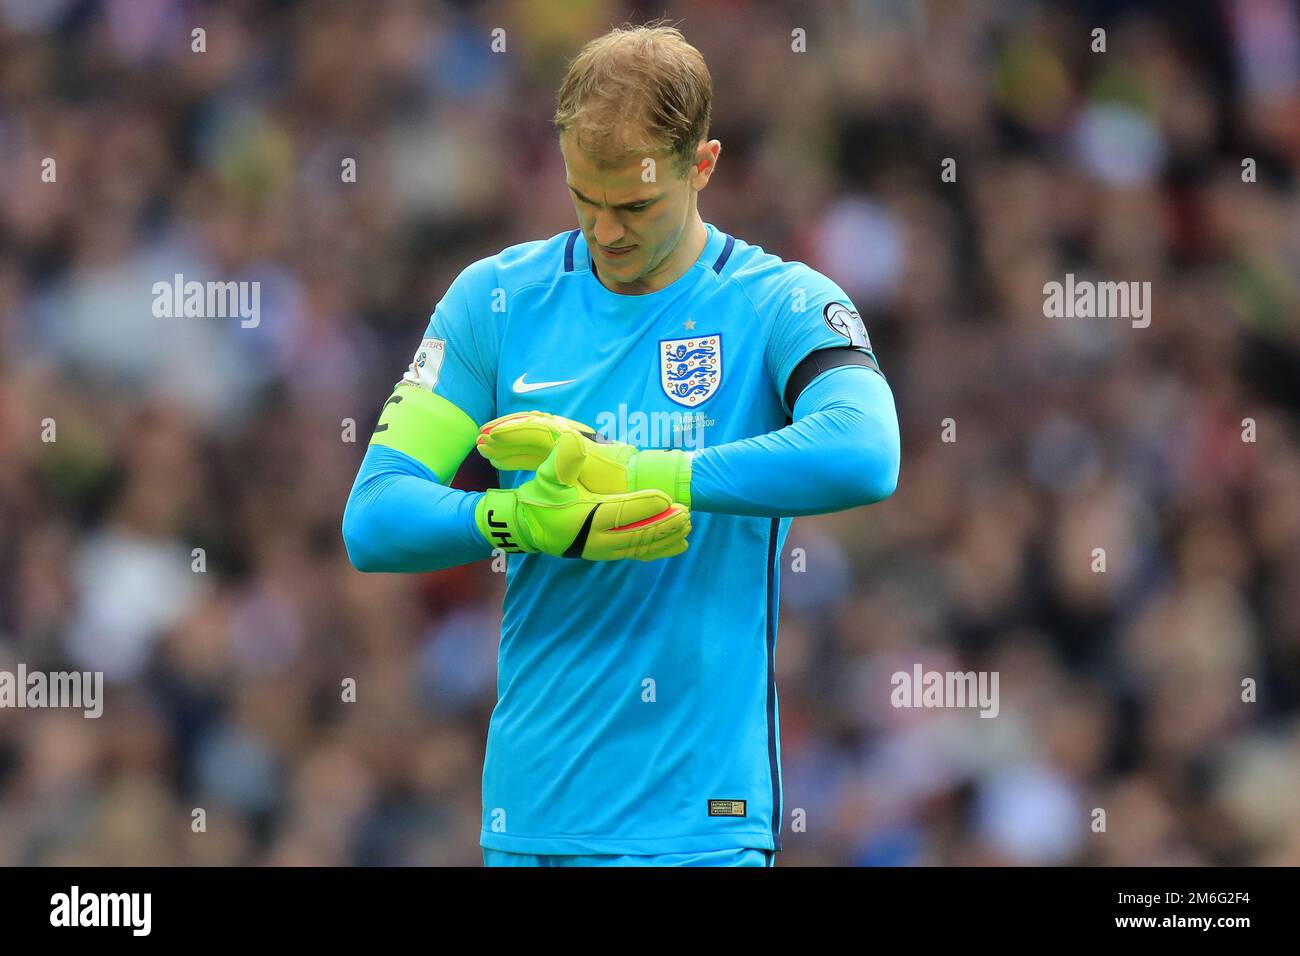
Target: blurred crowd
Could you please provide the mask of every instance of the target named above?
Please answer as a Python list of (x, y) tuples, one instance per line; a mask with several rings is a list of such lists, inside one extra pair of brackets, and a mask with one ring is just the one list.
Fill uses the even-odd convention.
[[(0, 0), (0, 668), (103, 670), (105, 712), (0, 710), (0, 864), (479, 864), (481, 751), (493, 702), (502, 579), (487, 562), (423, 576), (365, 575), (351, 569), (340, 540), (341, 511), (375, 419), (449, 281), (474, 259), (575, 226), (550, 117), (566, 57), (617, 22), (667, 14), (704, 53), (714, 77), (719, 170), (700, 200), (706, 222), (833, 277), (860, 307), (900, 412), (904, 456), (897, 494), (868, 509), (795, 521), (784, 562), (778, 665), (786, 808), (783, 865), (1300, 864), (1300, 9), (1292, 0), (1185, 0), (1181, 2), (689, 2), (645, 8), (612, 0), (358, 3), (279, 0)], [(925, 669), (999, 672), (1000, 714), (892, 708), (890, 674)], [(154, 317), (151, 287), (175, 276), (261, 282), (261, 321)], [(1152, 283), (1151, 321), (1044, 317), (1044, 284), (1066, 276)], [(484, 488), (494, 475), (472, 455), (455, 483)]]

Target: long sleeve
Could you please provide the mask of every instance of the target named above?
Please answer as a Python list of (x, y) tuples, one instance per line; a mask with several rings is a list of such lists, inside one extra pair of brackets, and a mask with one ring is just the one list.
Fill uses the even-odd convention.
[(490, 260), (481, 260), (462, 271), (437, 306), (411, 362), (384, 405), (345, 508), (341, 532), (353, 567), (368, 572), (421, 572), (438, 570), (490, 556), (492, 550), (478, 529), (473, 515), (481, 494), (447, 487), (476, 441), (479, 423), (494, 417), (493, 388), (496, 346), (490, 323), (483, 322), (481, 303), (489, 301), (497, 280)]
[(437, 570), (488, 557), (492, 550), (476, 527), (473, 514), (481, 493), (450, 488), (440, 483), (433, 472), (413, 458), (388, 446), (370, 445), (350, 493), (343, 519), (343, 538), (351, 562), (358, 570), (374, 572), (420, 572)]
[(792, 424), (773, 432), (705, 449), (697, 454), (692, 463), (691, 498), (693, 510), (767, 517), (789, 517), (832, 512), (879, 501), (894, 493), (900, 466), (900, 434), (892, 393), (884, 377), (864, 366), (846, 366), (826, 371), (805, 388), (795, 405)]

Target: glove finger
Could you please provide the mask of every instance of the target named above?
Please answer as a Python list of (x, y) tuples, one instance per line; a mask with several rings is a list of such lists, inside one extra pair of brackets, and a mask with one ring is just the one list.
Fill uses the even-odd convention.
[(620, 558), (637, 558), (649, 560), (681, 553), (685, 541), (690, 531), (689, 515), (683, 508), (649, 520), (629, 530), (612, 530), (601, 534), (605, 548)]
[(662, 513), (635, 525), (613, 530), (594, 531), (591, 536), (591, 546), (583, 556), (600, 555), (601, 560), (614, 560), (632, 558), (654, 559), (658, 557), (672, 556), (684, 550), (682, 546), (690, 529), (690, 518), (687, 509), (674, 506)]
[(522, 446), (505, 446), (486, 442), (478, 444), (479, 453), (494, 467), (502, 471), (535, 471), (550, 451), (550, 447), (530, 445)]
[(679, 513), (645, 526), (631, 533), (622, 533), (622, 537), (613, 538), (617, 545), (626, 542), (626, 546), (619, 550), (620, 556), (644, 560), (656, 560), (663, 557), (672, 557), (685, 551), (691, 526), (688, 513), (684, 509)]
[(477, 440), (476, 446), (481, 455), (496, 467), (503, 470), (536, 470), (551, 451), (558, 433), (547, 423), (548, 416), (538, 413), (523, 413), (495, 419), (484, 425)]
[(578, 421), (557, 416), (550, 416), (561, 425), (563, 430), (567, 430), (572, 431), (587, 439), (595, 441), (602, 441), (604, 440), (595, 429)]
[(622, 532), (636, 530), (655, 521), (670, 518), (670, 512), (684, 510), (672, 502), (665, 493), (655, 490), (642, 491), (603, 496), (601, 507), (594, 519), (593, 528)]
[(587, 453), (583, 439), (573, 432), (565, 432), (560, 435), (550, 456), (539, 470), (539, 474), (546, 468), (549, 477), (565, 485), (572, 486), (576, 484), (585, 462)]
[[(686, 509), (674, 506), (670, 513), (664, 513), (646, 522), (641, 522), (635, 531), (639, 533), (639, 540), (646, 543), (655, 542), (672, 537), (685, 537), (691, 530), (690, 514)], [(610, 534), (628, 534), (621, 528), (613, 528)]]
[(681, 554), (688, 550), (689, 544), (688, 540), (684, 536), (670, 539), (651, 545), (630, 556), (635, 560), (650, 561), (673, 557)]
[(527, 420), (536, 417), (543, 416), (545, 413), (534, 410), (529, 412), (517, 412), (498, 417), (484, 424), (480, 430), (480, 435), (486, 435), (506, 423)]
[(537, 427), (549, 433), (552, 441), (560, 434), (566, 431), (572, 431), (593, 440), (598, 440), (598, 433), (591, 427), (581, 422), (560, 416), (535, 410), (527, 412), (518, 412), (498, 417), (484, 424), (480, 430), (480, 436), (489, 436), (500, 430), (507, 432), (523, 427)]

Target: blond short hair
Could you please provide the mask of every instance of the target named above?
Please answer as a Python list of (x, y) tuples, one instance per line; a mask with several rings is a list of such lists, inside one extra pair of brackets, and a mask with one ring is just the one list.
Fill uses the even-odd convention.
[(700, 51), (688, 43), (678, 29), (659, 22), (643, 25), (627, 24), (587, 43), (569, 65), (558, 94), (554, 125), (559, 133), (574, 130), (578, 147), (600, 166), (613, 167), (649, 153), (668, 152), (683, 168), (692, 162), (697, 148), (708, 133), (712, 98), (711, 76)]

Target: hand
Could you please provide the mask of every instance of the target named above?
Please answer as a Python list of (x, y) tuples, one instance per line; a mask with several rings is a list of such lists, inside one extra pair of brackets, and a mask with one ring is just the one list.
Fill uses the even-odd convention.
[(578, 480), (588, 467), (591, 441), (572, 431), (562, 431), (536, 469), (537, 475), (516, 489), (490, 489), (479, 502), (474, 515), (480, 531), (492, 546), (509, 552), (538, 553), (592, 560), (651, 560), (678, 555), (687, 550), (690, 527), (689, 508), (675, 503), (664, 492), (651, 489), (604, 494), (591, 490)]
[(593, 429), (577, 421), (537, 411), (502, 416), (482, 426), (477, 443), (478, 451), (499, 470), (536, 470), (564, 434), (573, 434), (585, 450), (584, 462), (576, 479), (587, 490), (602, 494), (619, 494), (648, 490), (661, 491), (678, 504), (690, 507), (691, 455), (681, 450), (638, 450), (634, 445), (606, 440)]

